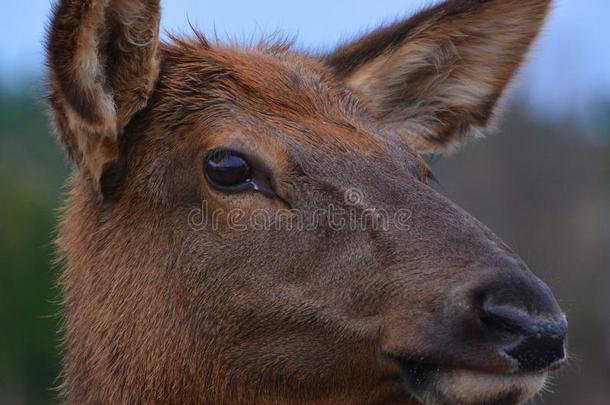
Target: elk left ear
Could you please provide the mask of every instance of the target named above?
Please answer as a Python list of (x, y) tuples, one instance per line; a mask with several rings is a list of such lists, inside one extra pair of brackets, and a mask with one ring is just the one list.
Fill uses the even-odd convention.
[(549, 10), (551, 0), (449, 0), (423, 11), (408, 19), (377, 30), (351, 43), (346, 44), (325, 58), (326, 63), (332, 67), (336, 75), (365, 99), (383, 122), (404, 136), (414, 148), (422, 152), (438, 152), (462, 140), (474, 130), (485, 127), (493, 114), (494, 106), (518, 68), (539, 31)]
[(146, 106), (159, 74), (159, 31), (160, 9), (159, 0), (59, 0), (55, 7), (47, 41), (50, 93), (49, 101), (58, 137), (69, 158), (75, 162), (78, 169), (85, 173), (101, 197), (107, 197), (121, 162), (123, 133), (135, 114)]

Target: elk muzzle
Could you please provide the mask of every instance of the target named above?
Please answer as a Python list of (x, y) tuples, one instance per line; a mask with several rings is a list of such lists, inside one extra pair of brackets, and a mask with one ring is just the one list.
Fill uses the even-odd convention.
[(549, 371), (559, 368), (566, 360), (567, 320), (547, 286), (521, 265), (492, 271), (492, 275), (482, 282), (460, 288), (449, 298), (439, 327), (428, 337), (439, 350), (398, 356), (403, 380), (409, 391), (421, 402), (427, 404), (517, 404), (530, 398), (543, 388)]

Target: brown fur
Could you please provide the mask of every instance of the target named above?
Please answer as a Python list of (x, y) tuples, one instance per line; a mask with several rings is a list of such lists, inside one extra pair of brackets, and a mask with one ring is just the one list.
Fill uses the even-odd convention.
[[(512, 373), (512, 366), (474, 338), (455, 336), (448, 309), (462, 302), (465, 291), (508, 283), (515, 304), (551, 318), (559, 316), (556, 305), (534, 299), (540, 283), (509, 248), (477, 221), (424, 184), (427, 168), (415, 150), (441, 149), (488, 120), (495, 102), (518, 66), (545, 17), (549, 0), (452, 0), (349, 44), (322, 59), (292, 51), (288, 44), (264, 44), (250, 49), (210, 44), (202, 35), (158, 43), (159, 4), (152, 0), (61, 0), (55, 9), (48, 42), (50, 104), (60, 141), (75, 165), (58, 244), (66, 265), (61, 281), (64, 296), (66, 359), (62, 392), (69, 403), (327, 403), (416, 403), (401, 383), (396, 357), (417, 356), (443, 364), (484, 373)], [(361, 212), (372, 208), (394, 213), (406, 207), (411, 213), (408, 230), (336, 230), (323, 223), (311, 233), (286, 229), (235, 231), (223, 216), (219, 229), (194, 229), (188, 218), (204, 201), (209, 210), (240, 208), (247, 214), (259, 209), (270, 214), (287, 207), (307, 214), (331, 205)], [(259, 193), (224, 194), (209, 188), (203, 174), (203, 155), (218, 146), (231, 147), (260, 162), (271, 174), (271, 183), (280, 198), (273, 200)], [(347, 189), (361, 190), (363, 197), (356, 207), (347, 206), (343, 195)], [(507, 382), (513, 399), (526, 396)], [(472, 404), (484, 399), (471, 392)]]

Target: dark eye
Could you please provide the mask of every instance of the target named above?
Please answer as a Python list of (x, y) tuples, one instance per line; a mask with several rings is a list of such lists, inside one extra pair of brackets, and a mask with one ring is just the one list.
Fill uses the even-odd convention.
[(206, 155), (205, 162), (205, 174), (208, 181), (212, 186), (223, 191), (240, 191), (248, 186), (252, 179), (252, 171), (250, 166), (246, 160), (239, 154), (235, 152), (227, 150), (213, 150)]

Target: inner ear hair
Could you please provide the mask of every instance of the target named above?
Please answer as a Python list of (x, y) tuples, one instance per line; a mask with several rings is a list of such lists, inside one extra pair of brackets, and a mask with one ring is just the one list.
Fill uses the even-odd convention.
[(159, 74), (159, 27), (160, 13), (159, 0), (60, 0), (54, 8), (46, 45), (50, 92), (49, 103), (57, 135), (69, 158), (91, 179), (93, 187), (103, 196), (105, 188), (100, 185), (115, 175), (105, 176), (106, 171), (115, 172), (121, 165), (121, 139), (127, 125), (136, 113), (146, 106)]
[(443, 151), (460, 142), (468, 135), (487, 126), (494, 113), (498, 101), (523, 60), (542, 26), (550, 8), (551, 0), (449, 0), (424, 10), (412, 17), (378, 29), (354, 41), (344, 45), (325, 57), (325, 61), (342, 81), (364, 100), (380, 116), (383, 123), (401, 133), (415, 149), (424, 152), (436, 152)]

